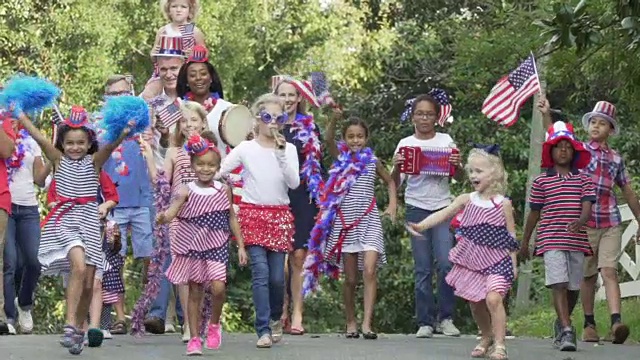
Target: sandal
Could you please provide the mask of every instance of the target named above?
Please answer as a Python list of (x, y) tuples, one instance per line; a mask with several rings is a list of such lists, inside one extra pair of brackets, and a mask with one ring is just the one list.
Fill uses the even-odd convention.
[(377, 333), (370, 331), (369, 332), (363, 333), (363, 338), (367, 340), (376, 340), (378, 337)]
[(111, 329), (111, 333), (115, 335), (123, 335), (127, 334), (127, 329), (126, 322), (124, 321), (118, 321), (113, 324), (113, 325)]
[(304, 335), (305, 331), (304, 328), (300, 327), (301, 328), (295, 327), (290, 327), (289, 334), (295, 336), (297, 336)]
[(495, 345), (493, 348), (491, 353), (489, 357), (490, 360), (508, 360), (508, 357), (505, 345)]
[(488, 349), (492, 346), (493, 342), (494, 341), (482, 341), (472, 350), (471, 355), (472, 358), (485, 358), (487, 354)]
[(359, 332), (355, 331), (353, 332), (347, 332), (344, 334), (345, 338), (350, 339), (358, 339), (360, 336)]

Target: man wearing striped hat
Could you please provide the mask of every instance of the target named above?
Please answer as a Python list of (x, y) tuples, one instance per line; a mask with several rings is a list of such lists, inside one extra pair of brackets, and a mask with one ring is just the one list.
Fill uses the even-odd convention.
[[(622, 156), (608, 145), (608, 137), (620, 134), (620, 126), (616, 119), (616, 110), (614, 105), (605, 101), (598, 101), (592, 111), (583, 116), (582, 123), (590, 138), (584, 145), (591, 155), (591, 161), (583, 171), (591, 177), (596, 189), (596, 201), (592, 208), (591, 219), (586, 223), (588, 238), (594, 254), (585, 261), (584, 278), (581, 288), (581, 298), (585, 317), (584, 321), (583, 342), (598, 342), (600, 339), (596, 329), (594, 314), (594, 305), (597, 274), (600, 273), (602, 277), (611, 318), (610, 332), (605, 339), (617, 344), (624, 343), (629, 334), (629, 327), (621, 322), (621, 298), (619, 282), (617, 277), (618, 257), (621, 252), (622, 234), (621, 216), (614, 191), (615, 186), (619, 187), (636, 220), (640, 222), (640, 205), (631, 185), (631, 180)], [(551, 111), (548, 100), (542, 98), (537, 106), (543, 115), (545, 126), (551, 126)], [(554, 330), (560, 331), (557, 319)], [(640, 236), (639, 229), (636, 239)]]

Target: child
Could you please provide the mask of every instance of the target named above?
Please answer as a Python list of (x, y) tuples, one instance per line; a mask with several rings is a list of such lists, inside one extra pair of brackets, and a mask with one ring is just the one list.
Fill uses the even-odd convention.
[(531, 211), (526, 222), (520, 252), (522, 258), (527, 259), (529, 255), (529, 241), (539, 220), (536, 243), (534, 254), (544, 257), (546, 286), (552, 289), (555, 308), (561, 327), (555, 327), (554, 344), (560, 351), (576, 351), (577, 345), (575, 330), (571, 325), (570, 316), (577, 302), (583, 273), (584, 257), (592, 254), (584, 227), (591, 214), (591, 207), (596, 198), (594, 188), (589, 175), (578, 172), (589, 164), (591, 157), (582, 144), (575, 140), (572, 126), (563, 122), (557, 122), (548, 129), (547, 138), (543, 146), (542, 167), (547, 168), (547, 172), (535, 178), (532, 184), (530, 196)]
[[(600, 340), (596, 327), (594, 311), (595, 292), (598, 271), (601, 274), (611, 315), (610, 331), (606, 339), (616, 344), (624, 343), (629, 334), (629, 327), (622, 323), (620, 311), (621, 307), (619, 282), (617, 277), (618, 259), (621, 250), (622, 234), (621, 217), (614, 188), (615, 184), (622, 190), (622, 194), (637, 221), (640, 221), (640, 205), (631, 185), (631, 180), (622, 156), (607, 144), (609, 136), (620, 134), (620, 127), (616, 119), (615, 105), (601, 100), (595, 106), (593, 111), (583, 115), (582, 124), (589, 134), (589, 141), (582, 144), (591, 155), (591, 162), (581, 171), (590, 176), (595, 187), (596, 201), (592, 208), (592, 214), (587, 223), (587, 235), (594, 254), (585, 261), (584, 276), (581, 288), (581, 300), (585, 316), (582, 340), (586, 342), (596, 342)], [(552, 113), (548, 101), (542, 98), (537, 106), (543, 114), (545, 127), (551, 126)], [(636, 236), (640, 237), (640, 228)]]
[(497, 145), (472, 149), (468, 157), (467, 170), (475, 191), (458, 196), (451, 205), (431, 215), (419, 223), (408, 223), (408, 230), (417, 238), (424, 230), (448, 221), (459, 211), (465, 209), (461, 216), (457, 243), (450, 253), (448, 258), (454, 266), (446, 278), (447, 283), (453, 287), (456, 295), (470, 302), (473, 315), (482, 333), (482, 338), (470, 355), (474, 358), (482, 358), (486, 356), (489, 348), (493, 345), (489, 358), (493, 360), (508, 359), (505, 343), (506, 317), (503, 299), (517, 276), (516, 250), (520, 247), (515, 238), (515, 223), (512, 204), (504, 195), (507, 177), (502, 161), (499, 156)]
[[(388, 190), (389, 206), (383, 214), (395, 219), (397, 203), (396, 185), (389, 173), (366, 145), (369, 135), (369, 129), (363, 121), (358, 119), (350, 119), (342, 130), (343, 143), (336, 145), (335, 140), (336, 121), (340, 116), (340, 112), (336, 110), (330, 120), (327, 132), (327, 143), (330, 154), (337, 159), (330, 171), (331, 175), (324, 190), (323, 197), (337, 196), (341, 200), (336, 208), (330, 236), (327, 240), (323, 256), (332, 266), (342, 266), (345, 277), (343, 292), (346, 321), (346, 338), (359, 338), (355, 310), (355, 293), (359, 269), (363, 272), (364, 288), (364, 317), (362, 325), (362, 332), (365, 339), (377, 340), (377, 334), (371, 329), (377, 289), (377, 268), (387, 262), (384, 247), (384, 234), (376, 202), (375, 191), (376, 180), (380, 178), (386, 183)], [(353, 167), (352, 159), (358, 159), (355, 165), (359, 170), (348, 182), (353, 181), (350, 188), (342, 190), (331, 185), (347, 179), (339, 169)], [(315, 227), (325, 227), (324, 223), (319, 221)]]
[(98, 190), (98, 175), (102, 166), (112, 152), (128, 134), (133, 123), (129, 123), (114, 142), (98, 149), (95, 133), (89, 126), (87, 113), (82, 107), (74, 106), (69, 117), (59, 127), (55, 146), (38, 130), (24, 113), (19, 114), (19, 121), (35, 140), (53, 165), (58, 202), (43, 222), (43, 233), (38, 256), (43, 268), (43, 275), (53, 275), (71, 270), (67, 295), (69, 322), (65, 327), (64, 345), (69, 345), (69, 353), (80, 354), (83, 349), (84, 333), (81, 328), (88, 314), (96, 266), (103, 264), (104, 256), (101, 251), (100, 228), (96, 195)]
[[(11, 197), (8, 182), (8, 175), (6, 165), (6, 160), (11, 158), (15, 148), (15, 141), (16, 137), (13, 128), (12, 120), (9, 113), (0, 109), (0, 240), (1, 245), (0, 250), (4, 250), (4, 238), (9, 215), (11, 211)], [(0, 283), (0, 335), (4, 335), (9, 334), (9, 326), (4, 311), (4, 296), (3, 285)], [(0, 274), (2, 274), (3, 268), (3, 260), (0, 260)]]
[(156, 36), (151, 53), (152, 60), (154, 61), (154, 72), (151, 78), (147, 84), (146, 92), (157, 94), (161, 93), (162, 87), (157, 66), (155, 62), (155, 57), (162, 46), (162, 39), (181, 38), (181, 46), (186, 57), (190, 56), (195, 45), (205, 45), (204, 33), (193, 23), (199, 11), (199, 0), (160, 0), (160, 7), (164, 17), (171, 22), (163, 26), (156, 32)]
[[(198, 179), (178, 189), (176, 195), (169, 208), (158, 215), (158, 222), (167, 223), (176, 218), (178, 222), (176, 236), (171, 243), (173, 256), (171, 264), (166, 272), (167, 277), (173, 284), (189, 285), (188, 313), (191, 338), (187, 346), (187, 355), (202, 355), (202, 345), (200, 337), (200, 305), (203, 299), (204, 287), (211, 285), (214, 307), (208, 327), (206, 347), (210, 349), (219, 349), (221, 342), (221, 333), (220, 318), (225, 296), (226, 269), (228, 265), (229, 236), (232, 232), (237, 241), (240, 266), (246, 265), (247, 257), (235, 212), (232, 206), (232, 194), (229, 187), (213, 179), (220, 167), (221, 157), (215, 145), (203, 136), (193, 135), (185, 147), (191, 158), (191, 164)], [(213, 134), (209, 132), (209, 138), (213, 139)]]
[(288, 189), (296, 189), (300, 184), (299, 166), (295, 145), (286, 142), (279, 132), (288, 119), (284, 109), (284, 102), (275, 94), (263, 94), (252, 107), (252, 111), (258, 121), (259, 130), (254, 140), (242, 142), (226, 156), (222, 165), (221, 176), (226, 177), (239, 166), (243, 166), (242, 178), (244, 183), (242, 201), (239, 205), (239, 212), (238, 216), (251, 264), (253, 299), (256, 313), (255, 328), (258, 336), (257, 347), (268, 348), (281, 340), (283, 332), (281, 317), (283, 309), (284, 285), (284, 267), (285, 255), (291, 250), (293, 239), (293, 216), (289, 207)]

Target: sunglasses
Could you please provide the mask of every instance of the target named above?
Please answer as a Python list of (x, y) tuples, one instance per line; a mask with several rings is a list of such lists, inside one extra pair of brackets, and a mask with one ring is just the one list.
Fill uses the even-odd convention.
[(262, 111), (259, 115), (260, 119), (266, 124), (270, 124), (271, 123), (275, 120), (277, 124), (285, 124), (288, 120), (288, 114), (284, 113), (283, 113), (277, 116), (275, 116), (269, 113)]

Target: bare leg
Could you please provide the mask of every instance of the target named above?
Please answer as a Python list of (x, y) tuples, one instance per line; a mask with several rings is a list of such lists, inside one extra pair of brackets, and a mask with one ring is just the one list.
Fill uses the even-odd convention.
[(495, 345), (500, 346), (500, 345), (504, 346), (505, 341), (506, 323), (506, 315), (504, 306), (503, 301), (503, 297), (499, 294), (492, 291), (487, 295), (486, 302), (490, 314), (493, 336)]
[[(118, 299), (118, 300), (113, 306), (116, 313), (116, 317), (118, 322), (124, 322), (126, 321), (125, 312), (125, 308), (124, 304), (125, 304), (124, 294), (119, 294)], [(123, 266), (120, 270), (120, 276), (123, 280), (124, 282), (123, 270), (124, 272), (124, 268)]]
[(188, 309), (187, 314), (189, 330), (192, 338), (198, 336), (200, 323), (202, 300), (203, 300), (204, 290), (203, 285), (191, 282), (190, 281), (189, 285), (179, 285), (182, 287), (186, 287), (188, 292)]
[(289, 296), (289, 291), (291, 285), (289, 275), (289, 270), (290, 266), (289, 263), (290, 259), (290, 255), (288, 253), (285, 258), (284, 272), (285, 278), (285, 289), (283, 303), (283, 310), (281, 318), (281, 322), (286, 325), (289, 318), (289, 305), (291, 300)]
[(584, 313), (586, 316), (590, 315), (594, 315), (595, 290), (595, 286), (597, 281), (597, 275), (585, 278), (584, 279), (581, 285), (581, 300), (583, 308)]
[(213, 293), (212, 303), (212, 312), (209, 324), (220, 324), (220, 319), (222, 314), (223, 308), (226, 298), (226, 284), (222, 281), (214, 281), (211, 283), (212, 295)]
[(103, 304), (102, 303), (102, 283), (99, 279), (94, 279), (92, 301), (91, 299), (89, 314), (90, 312), (90, 322), (89, 327), (92, 328), (100, 329), (100, 323), (102, 311)]
[(568, 296), (567, 283), (561, 284), (556, 284), (552, 286), (553, 303), (554, 303), (555, 310), (561, 325), (563, 328), (570, 327), (571, 325), (569, 310)]
[[(189, 285), (177, 285), (178, 289), (179, 297), (183, 314), (189, 314)], [(190, 330), (190, 323), (189, 319), (190, 315), (188, 315), (183, 317), (183, 331)]]
[(617, 274), (617, 270), (613, 268), (601, 268), (600, 272), (602, 276), (605, 289), (606, 297), (610, 314), (619, 314), (621, 307), (621, 296), (619, 284)]
[(372, 332), (371, 325), (376, 301), (377, 289), (377, 269), (378, 253), (375, 251), (366, 251), (364, 254), (364, 269), (363, 273), (364, 287), (364, 317), (362, 326), (362, 330), (364, 334)]
[(470, 303), (472, 314), (482, 335), (480, 342), (472, 352), (472, 357), (476, 358), (479, 357), (484, 357), (493, 341), (491, 322), (491, 318), (487, 306), (486, 301), (484, 300), (474, 303)]
[[(92, 299), (93, 291), (93, 286), (95, 278), (95, 266), (90, 265), (86, 265), (86, 269), (83, 284), (83, 290), (82, 295), (77, 307), (76, 316), (80, 324), (87, 320), (87, 317)], [(98, 317), (99, 320), (99, 314)]]
[(344, 263), (344, 272), (343, 295), (344, 307), (346, 322), (346, 333), (357, 333), (357, 324), (355, 312), (355, 290), (357, 285), (358, 269), (358, 254), (343, 253)]
[(71, 271), (70, 272), (68, 285), (66, 293), (67, 299), (67, 320), (69, 324), (80, 329), (84, 320), (84, 317), (78, 319), (78, 309), (83, 293), (85, 275), (87, 271), (87, 267), (85, 263), (85, 253), (82, 247), (78, 246), (71, 249), (68, 254), (68, 258), (70, 262)]
[(292, 266), (292, 273), (290, 281), (292, 302), (293, 306), (291, 326), (294, 329), (303, 330), (302, 324), (303, 318), (303, 307), (302, 284), (303, 280), (302, 275), (303, 271), (303, 267), (307, 252), (306, 249), (299, 249), (294, 251), (293, 255), (290, 259), (289, 265)]

